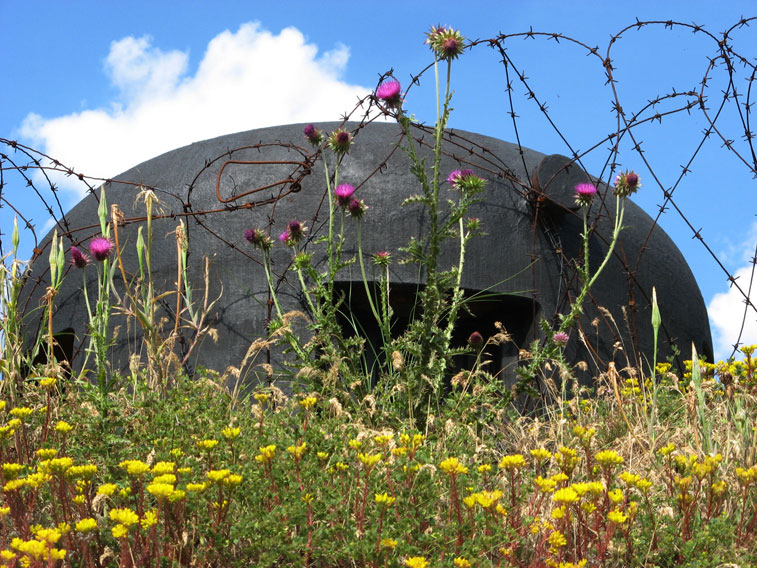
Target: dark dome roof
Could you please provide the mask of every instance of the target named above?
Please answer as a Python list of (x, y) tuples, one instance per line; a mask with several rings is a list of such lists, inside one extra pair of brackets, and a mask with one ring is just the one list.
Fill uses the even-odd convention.
[[(188, 363), (221, 370), (239, 363), (251, 342), (265, 334), (268, 313), (266, 281), (256, 253), (243, 239), (245, 229), (259, 226), (277, 235), (292, 218), (302, 219), (310, 228), (308, 247), (317, 253), (323, 248), (312, 240), (323, 234), (323, 223), (328, 217), (322, 161), (302, 137), (303, 124), (247, 131), (200, 142), (166, 153), (132, 168), (106, 187), (108, 204), (118, 204), (126, 222), (119, 232), (125, 265), (133, 275), (137, 269), (135, 246), (138, 226), (144, 222), (144, 206), (134, 201), (141, 185), (153, 187), (161, 203), (162, 217), (154, 223), (153, 265), (156, 279), (172, 289), (176, 271), (176, 249), (173, 233), (180, 218), (186, 221), (190, 247), (190, 278), (196, 288), (203, 286), (203, 257), (210, 257), (210, 297), (221, 296), (214, 311), (218, 342), (206, 341)], [(504, 366), (516, 359), (518, 348), (541, 336), (539, 320), (553, 321), (557, 313), (565, 313), (577, 287), (574, 263), (580, 253), (581, 218), (572, 203), (573, 186), (590, 178), (565, 156), (547, 156), (500, 140), (462, 131), (449, 131), (441, 172), (468, 167), (489, 181), (485, 195), (469, 214), (480, 219), (484, 235), (472, 241), (466, 259), (463, 287), (472, 294), (484, 291), (489, 295), (461, 325), (460, 334), (470, 329), (487, 329), (500, 320), (514, 336), (516, 348), (502, 354)], [(712, 347), (705, 303), (689, 268), (672, 240), (637, 206), (629, 202), (622, 237), (613, 259), (597, 282), (578, 325), (590, 346), (588, 350), (574, 332), (566, 354), (572, 361), (586, 360), (595, 371), (605, 369), (608, 361), (639, 363), (639, 357), (651, 357), (650, 301), (652, 286), (656, 286), (663, 324), (659, 359), (664, 358), (672, 343), (686, 350), (691, 342), (711, 360)], [(339, 181), (357, 186), (357, 194), (368, 206), (362, 230), (364, 252), (389, 251), (397, 258), (411, 236), (423, 236), (427, 223), (418, 205), (401, 206), (406, 197), (419, 192), (406, 155), (398, 146), (404, 138), (397, 124), (344, 125), (355, 133), (355, 143), (339, 169)], [(86, 315), (80, 290), (81, 280), (69, 274), (56, 300), (55, 329), (74, 328), (80, 345), (86, 335)], [(96, 195), (86, 196), (67, 216), (70, 225), (69, 244), (85, 243), (98, 232)], [(592, 206), (599, 226), (590, 243), (591, 264), (595, 267), (604, 255), (614, 198)], [(273, 262), (287, 307), (302, 309), (296, 288), (285, 279), (291, 251), (274, 245)], [(392, 264), (392, 278), (396, 284), (398, 301), (424, 279), (415, 265)], [(121, 325), (112, 363), (127, 369), (129, 345), (137, 345), (133, 329), (116, 316), (113, 325)], [(34, 263), (27, 289), (39, 297), (46, 264), (46, 254)], [(457, 262), (457, 252), (451, 248), (442, 252), (443, 267)], [(344, 284), (361, 278), (353, 267), (339, 277)], [(430, 133), (418, 128), (417, 139), (428, 148)], [(339, 126), (339, 122), (316, 125), (327, 133)], [(90, 294), (95, 294), (94, 271), (89, 271)], [(625, 351), (619, 355), (616, 348), (621, 343)], [(601, 196), (608, 189), (599, 183)]]

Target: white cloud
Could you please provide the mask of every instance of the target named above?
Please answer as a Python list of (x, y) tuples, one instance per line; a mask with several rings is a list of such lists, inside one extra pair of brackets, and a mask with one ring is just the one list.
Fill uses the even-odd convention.
[[(187, 74), (189, 54), (181, 51), (164, 52), (152, 46), (150, 37), (128, 37), (112, 43), (105, 62), (107, 74), (119, 93), (108, 107), (88, 110), (52, 118), (29, 114), (22, 125), (22, 135), (32, 141), (32, 145), (81, 173), (101, 177), (112, 177), (147, 159), (192, 142), (234, 132), (280, 124), (338, 119), (353, 107), (358, 97), (369, 92), (369, 88), (345, 83), (341, 78), (349, 58), (349, 48), (341, 45), (319, 56), (317, 46), (307, 43), (301, 32), (291, 26), (274, 35), (255, 23), (245, 23), (236, 32), (224, 31), (211, 40), (194, 74)], [(56, 180), (64, 188), (78, 188), (71, 179), (62, 177)]]
[[(731, 353), (732, 347), (739, 338), (739, 332), (744, 321), (744, 328), (740, 338), (740, 344), (757, 344), (757, 312), (751, 308), (747, 309), (745, 321), (744, 312), (746, 307), (744, 298), (737, 288), (732, 287), (726, 292), (716, 294), (709, 303), (708, 310), (713, 332), (714, 351), (716, 360), (725, 360)], [(737, 270), (733, 275), (744, 293), (748, 293), (752, 269), (750, 264)], [(753, 304), (757, 305), (757, 273), (755, 280), (752, 284), (750, 299)]]

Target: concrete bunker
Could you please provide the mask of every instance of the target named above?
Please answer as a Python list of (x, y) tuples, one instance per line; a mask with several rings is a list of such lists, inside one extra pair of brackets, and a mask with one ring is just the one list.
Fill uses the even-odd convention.
[[(144, 221), (144, 211), (134, 200), (141, 186), (153, 188), (161, 202), (161, 213), (154, 223), (154, 279), (169, 288), (175, 279), (176, 254), (172, 234), (179, 218), (185, 219), (190, 247), (189, 279), (199, 287), (203, 279), (203, 257), (211, 258), (211, 295), (221, 297), (213, 316), (218, 342), (206, 341), (184, 367), (191, 374), (200, 366), (220, 370), (240, 361), (252, 341), (265, 335), (270, 312), (267, 284), (256, 254), (242, 238), (246, 228), (263, 227), (275, 236), (292, 218), (302, 219), (310, 228), (309, 239), (321, 236), (327, 212), (321, 155), (303, 140), (303, 125), (286, 125), (233, 134), (179, 148), (134, 167), (105, 185), (109, 204), (118, 203), (124, 218), (119, 230), (124, 260), (132, 277), (136, 268), (136, 230)], [(489, 182), (482, 201), (469, 214), (480, 218), (485, 235), (472, 240), (462, 284), (469, 294), (482, 296), (461, 319), (455, 333), (455, 342), (463, 341), (473, 330), (488, 334), (497, 320), (513, 335), (513, 345), (490, 355), (506, 381), (517, 362), (518, 350), (541, 336), (540, 319), (551, 322), (567, 308), (578, 286), (572, 264), (579, 254), (581, 220), (572, 199), (574, 185), (591, 178), (567, 157), (549, 156), (490, 137), (457, 130), (446, 132), (442, 172), (468, 167)], [(629, 202), (618, 250), (595, 286), (565, 352), (570, 362), (587, 361), (587, 377), (605, 370), (610, 360), (622, 367), (651, 360), (652, 334), (650, 323), (651, 286), (656, 286), (663, 319), (659, 360), (671, 354), (673, 344), (686, 348), (693, 342), (700, 353), (712, 359), (712, 346), (705, 304), (690, 269), (672, 240), (641, 209)], [(363, 221), (364, 251), (398, 251), (411, 236), (423, 235), (425, 219), (416, 208), (400, 206), (405, 197), (416, 192), (407, 157), (399, 150), (404, 134), (395, 124), (324, 123), (315, 125), (327, 133), (341, 126), (355, 133), (355, 143), (340, 168), (340, 180), (351, 183), (370, 208)], [(82, 280), (69, 274), (56, 300), (55, 329), (74, 329), (73, 365), (75, 369), (88, 332), (81, 290)], [(71, 230), (63, 234), (66, 245), (84, 247), (97, 233), (97, 195), (88, 195), (66, 215)], [(394, 263), (391, 270), (392, 294), (398, 303), (398, 330), (424, 277), (414, 268)], [(127, 371), (130, 353), (139, 347), (139, 332), (116, 314), (111, 324), (119, 330), (110, 361), (113, 369)], [(592, 264), (603, 257), (614, 203), (608, 198), (592, 209), (596, 229), (589, 247)], [(288, 309), (304, 309), (285, 273), (292, 256), (285, 247), (273, 246), (272, 261), (283, 301)], [(46, 286), (46, 237), (24, 288), (30, 305), (36, 305)], [(363, 322), (364, 301), (359, 272), (341, 273), (338, 288), (352, 291), (349, 310)], [(429, 131), (419, 126), (412, 136), (428, 150)], [(455, 262), (455, 250), (444, 250), (441, 263)], [(87, 289), (95, 290), (94, 271), (90, 271)], [(171, 315), (168, 301), (162, 307)], [(608, 189), (600, 184), (600, 195)]]

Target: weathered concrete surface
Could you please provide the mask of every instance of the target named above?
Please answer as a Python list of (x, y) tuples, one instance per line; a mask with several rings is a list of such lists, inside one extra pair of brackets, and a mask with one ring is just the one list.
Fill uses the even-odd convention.
[[(118, 204), (127, 222), (119, 231), (125, 264), (132, 277), (137, 272), (135, 245), (145, 206), (135, 202), (140, 183), (155, 188), (165, 217), (154, 222), (153, 268), (158, 288), (171, 289), (176, 278), (176, 248), (173, 233), (180, 217), (186, 220), (190, 245), (190, 278), (198, 299), (203, 287), (203, 257), (211, 258), (210, 297), (221, 297), (212, 313), (219, 336), (216, 344), (207, 339), (187, 364), (220, 370), (239, 363), (251, 342), (264, 335), (269, 311), (267, 286), (258, 253), (243, 238), (245, 228), (266, 228), (274, 238), (296, 217), (310, 227), (308, 248), (319, 256), (324, 246), (311, 241), (322, 234), (328, 217), (322, 161), (302, 137), (303, 125), (288, 125), (234, 134), (200, 142), (167, 153), (132, 168), (107, 186), (107, 202)], [(518, 349), (540, 335), (538, 321), (564, 311), (577, 291), (573, 264), (579, 257), (582, 220), (572, 201), (574, 184), (590, 178), (562, 156), (548, 156), (495, 139), (457, 130), (449, 135), (442, 166), (443, 177), (452, 169), (469, 168), (489, 181), (483, 200), (469, 214), (480, 219), (485, 234), (470, 243), (462, 286), (469, 290), (501, 295), (472, 309), (478, 318), (460, 322), (459, 338), (476, 329), (493, 334), (493, 321), (502, 321), (518, 343), (497, 354), (499, 367), (513, 369)], [(672, 342), (687, 352), (692, 340), (701, 354), (713, 355), (705, 305), (689, 267), (669, 237), (640, 209), (630, 202), (618, 251), (597, 282), (579, 324), (592, 348), (588, 353), (574, 329), (566, 353), (571, 361), (586, 360), (593, 371), (605, 369), (608, 361), (637, 363), (637, 356), (651, 358), (650, 301), (652, 285), (656, 286), (663, 322), (660, 359), (666, 356)], [(347, 123), (347, 130), (356, 130), (355, 142), (339, 171), (339, 182), (358, 186), (357, 194), (369, 207), (362, 227), (365, 253), (388, 250), (397, 258), (411, 236), (422, 237), (427, 226), (419, 205), (401, 206), (403, 199), (420, 191), (404, 151), (394, 149), (404, 138), (396, 125)], [(81, 348), (87, 328), (80, 276), (70, 271), (56, 300), (55, 328), (74, 328)], [(87, 196), (67, 215), (71, 227), (83, 227), (66, 236), (67, 244), (85, 247), (98, 230), (96, 196)], [(302, 309), (293, 272), (286, 272), (292, 253), (277, 241), (272, 255), (284, 308)], [(591, 207), (592, 219), (599, 213), (598, 231), (591, 237), (590, 262), (596, 268), (604, 255), (615, 199), (612, 195)], [(129, 350), (140, 348), (139, 332), (118, 315), (112, 318), (118, 329), (117, 344), (111, 353), (114, 368), (127, 369)], [(45, 250), (33, 266), (27, 290), (33, 297), (28, 305), (37, 305), (47, 263)], [(416, 266), (392, 264), (391, 275), (394, 283), (423, 284)], [(444, 250), (440, 266), (447, 267), (457, 263), (456, 246)], [(355, 265), (340, 278), (345, 282), (361, 280)], [(348, 254), (354, 252), (354, 220), (349, 219)], [(95, 295), (95, 268), (88, 271), (90, 299)], [(292, 163), (238, 164), (225, 161), (286, 162)], [(338, 123), (316, 125), (328, 134)], [(397, 299), (413, 290), (411, 286), (397, 290)], [(170, 316), (175, 299), (162, 303)], [(430, 134), (416, 133), (430, 142)], [(242, 195), (265, 185), (267, 189)]]

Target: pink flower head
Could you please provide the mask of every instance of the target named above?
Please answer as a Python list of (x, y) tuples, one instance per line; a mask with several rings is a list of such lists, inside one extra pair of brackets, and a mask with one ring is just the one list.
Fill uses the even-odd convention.
[(363, 200), (352, 198), (349, 203), (348, 210), (351, 216), (358, 219), (362, 219), (365, 212), (368, 208), (365, 204)]
[(352, 137), (350, 133), (344, 130), (337, 130), (330, 135), (328, 143), (333, 152), (338, 155), (342, 155), (347, 153), (352, 143)]
[(313, 146), (318, 146), (322, 143), (323, 137), (322, 133), (319, 130), (315, 128), (313, 124), (308, 124), (303, 131), (304, 135)]
[(636, 192), (641, 185), (638, 174), (632, 171), (624, 172), (616, 176), (614, 192), (618, 197), (625, 197)]
[(469, 169), (463, 170), (455, 170), (451, 171), (447, 178), (447, 182), (452, 185), (456, 186), (462, 182), (466, 177), (473, 175), (473, 171)]
[(464, 36), (458, 31), (450, 27), (436, 26), (432, 26), (430, 32), (428, 32), (426, 41), (439, 59), (444, 60), (450, 60), (454, 59), (462, 53), (464, 49)]
[(72, 265), (79, 269), (83, 269), (89, 264), (90, 260), (88, 256), (76, 246), (72, 246), (70, 250), (71, 257), (71, 261)]
[(468, 169), (462, 170), (454, 170), (448, 175), (447, 182), (452, 185), (455, 189), (464, 193), (471, 194), (477, 193), (483, 190), (485, 185), (485, 180), (476, 175), (472, 170)]
[(265, 232), (259, 229), (247, 229), (244, 234), (245, 239), (249, 242), (254, 246), (263, 250), (269, 250), (272, 244), (271, 240), (265, 233)]
[(348, 207), (355, 191), (354, 186), (347, 184), (343, 184), (336, 187), (334, 191), (335, 195), (340, 206), (344, 208)]
[(568, 342), (569, 341), (569, 337), (567, 333), (563, 332), (556, 332), (553, 337), (553, 341), (557, 344), (561, 346), (565, 346)]
[(101, 236), (93, 239), (90, 244), (90, 251), (97, 261), (101, 262), (107, 259), (111, 255), (113, 247), (112, 243), (108, 238)]
[(385, 102), (387, 106), (396, 108), (400, 106), (401, 102), (401, 84), (396, 80), (390, 80), (380, 84), (375, 93), (376, 98)]
[(469, 345), (475, 347), (479, 346), (483, 344), (483, 337), (480, 332), (475, 331), (470, 334), (468, 341)]
[(382, 251), (374, 253), (373, 258), (373, 262), (375, 265), (385, 267), (389, 265), (391, 261), (391, 254), (387, 251)]
[(596, 186), (590, 183), (580, 183), (575, 186), (575, 194), (576, 204), (580, 206), (585, 206), (589, 205), (597, 194), (597, 190)]
[(287, 228), (279, 236), (279, 240), (284, 244), (288, 246), (293, 246), (303, 239), (307, 231), (307, 229), (302, 221), (294, 220), (289, 222)]

